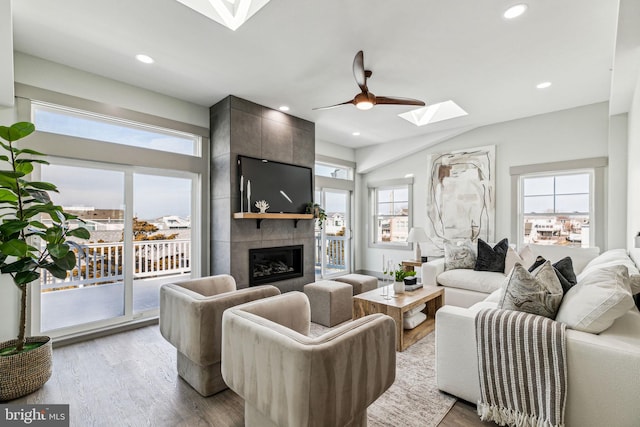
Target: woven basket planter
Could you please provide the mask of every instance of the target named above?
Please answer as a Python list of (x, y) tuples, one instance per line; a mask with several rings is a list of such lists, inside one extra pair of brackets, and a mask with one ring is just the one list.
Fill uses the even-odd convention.
[[(26, 337), (26, 343), (35, 343), (40, 342), (44, 344), (32, 350), (18, 354), (9, 356), (0, 356), (0, 401), (6, 401), (15, 399), (31, 393), (39, 389), (47, 382), (51, 375), (52, 371), (52, 343), (50, 337), (44, 336)], [(11, 340), (0, 343), (0, 349), (2, 349), (16, 345), (17, 340)]]

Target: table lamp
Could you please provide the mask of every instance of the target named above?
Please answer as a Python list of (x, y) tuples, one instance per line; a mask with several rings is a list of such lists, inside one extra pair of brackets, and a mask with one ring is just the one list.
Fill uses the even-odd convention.
[(410, 231), (407, 238), (407, 242), (414, 243), (414, 260), (421, 261), (421, 255), (420, 242), (429, 240), (424, 229), (421, 227), (413, 227)]

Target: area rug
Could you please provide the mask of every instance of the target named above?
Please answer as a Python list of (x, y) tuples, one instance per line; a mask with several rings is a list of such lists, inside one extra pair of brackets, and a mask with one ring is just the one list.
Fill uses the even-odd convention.
[[(368, 408), (368, 427), (394, 427), (398, 426), (409, 427), (428, 427), (437, 426), (457, 400), (453, 397), (437, 390), (435, 374), (435, 338), (433, 332), (404, 351), (396, 353), (396, 378), (394, 384)], [(326, 332), (328, 328), (312, 323), (310, 335), (315, 336), (321, 335)]]

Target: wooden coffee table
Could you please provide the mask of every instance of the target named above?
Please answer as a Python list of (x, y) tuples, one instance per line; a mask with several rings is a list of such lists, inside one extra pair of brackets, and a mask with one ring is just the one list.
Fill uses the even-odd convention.
[[(409, 291), (388, 299), (384, 299), (381, 288), (362, 293), (353, 297), (353, 319), (376, 313), (387, 314), (393, 318), (396, 324), (396, 351), (403, 351), (411, 345), (430, 333), (435, 329), (435, 313), (443, 304), (443, 297), (444, 291), (442, 287), (432, 286), (427, 286), (413, 291)], [(427, 319), (413, 329), (404, 330), (403, 321), (405, 312), (426, 302), (426, 308), (422, 311), (427, 315)], [(390, 294), (393, 294), (393, 286), (388, 284)]]

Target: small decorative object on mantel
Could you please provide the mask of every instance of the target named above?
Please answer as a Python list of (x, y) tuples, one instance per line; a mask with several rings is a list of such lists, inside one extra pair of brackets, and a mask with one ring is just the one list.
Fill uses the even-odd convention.
[(309, 214), (313, 214), (315, 219), (317, 220), (317, 224), (320, 229), (322, 229), (323, 223), (327, 218), (325, 211), (319, 204), (311, 202), (307, 202), (305, 213)]
[(240, 201), (241, 205), (240, 212), (243, 213), (243, 207), (244, 197), (243, 193), (244, 189), (244, 177), (245, 176), (241, 175), (240, 182)]
[(259, 213), (266, 213), (266, 210), (269, 208), (269, 204), (264, 200), (260, 200), (255, 203), (255, 207), (259, 209)]
[(251, 197), (251, 189), (250, 180), (247, 180), (247, 212), (251, 212), (251, 201), (250, 203)]

